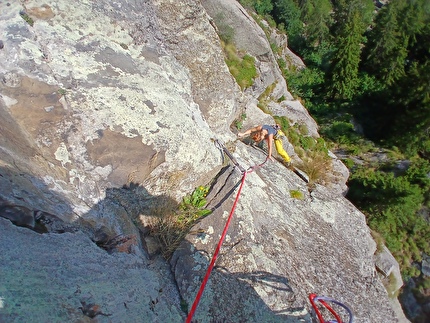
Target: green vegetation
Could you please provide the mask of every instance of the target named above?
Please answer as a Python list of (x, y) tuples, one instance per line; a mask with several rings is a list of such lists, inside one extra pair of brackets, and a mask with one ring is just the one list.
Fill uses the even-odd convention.
[(297, 190), (290, 190), (290, 196), (293, 198), (297, 199), (302, 200), (304, 199), (304, 195), (301, 191)]
[(225, 60), (230, 72), (231, 73), (242, 90), (252, 85), (255, 77), (257, 76), (257, 71), (255, 65), (255, 58), (249, 55), (245, 54), (238, 53), (234, 45), (232, 44), (228, 44), (224, 46), (224, 51), (227, 56)]
[(225, 44), (229, 44), (233, 43), (234, 33), (234, 29), (225, 22), (225, 18), (223, 14), (219, 13), (215, 18), (216, 25), (218, 29), (218, 34), (221, 39)]
[(218, 29), (218, 33), (221, 41), (225, 56), (225, 61), (231, 73), (242, 90), (252, 85), (254, 80), (257, 75), (257, 70), (255, 66), (255, 58), (238, 50), (233, 43), (234, 33), (234, 29), (225, 22), (225, 18), (222, 14), (218, 14), (215, 19)]
[(276, 86), (276, 83), (272, 83), (274, 84), (269, 85), (262, 94), (258, 97), (258, 101), (257, 106), (264, 112), (270, 114), (270, 112), (267, 107), (268, 104), (273, 100), (271, 96), (271, 94)]
[(430, 206), (430, 43), (430, 3), (425, 0), (392, 0), (377, 11), (371, 0), (330, 1), (326, 0), (271, 0), (272, 10), (266, 0), (242, 0), (248, 6), (264, 17), (270, 16), (276, 23), (278, 29), (287, 33), (290, 47), (303, 58), (307, 68), (301, 70), (287, 69), (288, 64), (280, 58), (278, 63), (287, 81), (291, 93), (305, 105), (319, 125), (324, 142), (316, 145), (284, 117), (275, 117), (304, 162), (302, 169), (314, 180), (324, 173), (325, 153), (317, 154), (318, 148), (342, 151), (346, 156), (345, 163), (351, 171), (348, 198), (365, 213), (370, 227), (390, 249), (400, 264), (404, 278), (417, 277), (420, 273), (415, 264), (421, 261), (422, 253), (430, 254), (430, 221), (424, 217)]
[(64, 96), (67, 92), (65, 89), (61, 88), (57, 90), (57, 92), (60, 96)]
[(179, 206), (181, 213), (178, 219), (182, 221), (194, 221), (203, 216), (207, 215), (212, 212), (210, 210), (202, 209), (207, 203), (206, 198), (205, 198), (208, 192), (209, 187), (204, 186), (200, 186), (194, 190), (192, 194), (184, 197), (182, 202)]
[(384, 284), (386, 289), (389, 296), (389, 297), (393, 299), (398, 297), (399, 292), (396, 288), (397, 284), (397, 280), (393, 272), (385, 279), (388, 281), (384, 282)]
[(383, 236), (387, 246), (399, 262), (405, 276), (415, 276), (420, 273), (412, 265), (412, 261), (421, 261), (421, 252), (430, 253), (430, 228), (428, 224), (421, 216), (417, 216), (425, 199), (425, 194), (429, 192), (430, 182), (421, 186), (419, 182), (423, 179), (420, 174), (415, 173), (416, 166), (411, 166), (403, 176), (395, 176), (392, 172), (388, 172), (378, 169), (359, 167), (351, 175), (349, 183), (350, 191), (347, 197), (355, 203), (367, 216), (369, 226)]
[(239, 130), (241, 130), (243, 126), (243, 121), (246, 119), (246, 115), (247, 114), (243, 113), (239, 116), (240, 117), (236, 119), (234, 123), (236, 128)]
[(206, 198), (209, 188), (205, 186), (200, 186), (193, 191), (193, 193), (184, 197), (182, 202), (178, 205), (174, 203), (157, 204), (152, 210), (153, 220), (150, 224), (150, 235), (156, 239), (161, 246), (161, 253), (168, 260), (188, 233), (191, 227), (201, 218), (211, 213), (211, 211), (203, 207), (207, 204)]
[(182, 299), (181, 299), (180, 303), (180, 307), (183, 312), (187, 314), (189, 313), (189, 306), (186, 300)]
[(28, 23), (31, 26), (35, 25), (34, 24), (34, 20), (24, 11), (20, 11), (20, 15), (24, 21)]

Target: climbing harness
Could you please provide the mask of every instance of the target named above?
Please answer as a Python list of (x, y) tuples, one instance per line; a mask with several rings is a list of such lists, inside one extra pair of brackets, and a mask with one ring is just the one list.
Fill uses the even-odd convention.
[[(292, 171), (302, 180), (307, 184), (309, 183), (309, 180), (302, 174), (305, 173), (299, 170), (299, 169), (292, 165), (291, 164), (287, 166), (287, 165), (284, 164), (285, 168), (286, 167)], [(252, 147), (257, 150), (265, 152), (260, 147), (256, 146), (253, 145)], [(265, 162), (259, 165), (253, 167), (257, 168), (262, 166), (266, 162), (268, 158), (266, 158)], [(276, 142), (275, 140), (275, 144), (276, 146)], [(230, 152), (229, 154), (231, 155)], [(222, 149), (221, 147), (220, 149)], [(278, 152), (279, 154), (279, 151)]]
[(214, 142), (217, 148), (221, 149), (231, 160), (236, 167), (241, 171), (242, 175), (241, 183), (234, 202), (228, 218), (223, 231), (221, 237), (215, 250), (210, 263), (195, 299), (186, 320), (186, 323), (190, 323), (193, 316), (195, 312), (202, 295), (207, 282), (209, 279), (212, 270), (214, 266), (220, 250), (227, 233), (230, 223), (232, 218), (244, 184), (245, 180), (247, 174), (262, 166), (266, 163), (267, 159), (261, 164), (250, 167), (246, 170), (240, 165), (234, 157), (228, 150), (218, 139), (214, 139)]
[[(354, 323), (354, 317), (351, 310), (347, 306), (340, 302), (332, 298), (324, 296), (318, 296), (312, 293), (309, 297), (311, 304), (315, 311), (320, 323)], [(345, 309), (349, 316), (349, 321), (342, 321), (339, 315), (327, 302), (330, 302), (339, 306)], [(322, 315), (317, 306), (316, 302), (320, 303), (326, 308), (330, 311), (335, 318), (335, 320), (325, 321)]]

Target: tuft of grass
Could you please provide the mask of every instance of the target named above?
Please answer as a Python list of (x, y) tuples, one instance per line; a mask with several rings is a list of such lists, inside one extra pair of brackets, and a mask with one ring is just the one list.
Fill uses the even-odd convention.
[(277, 102), (280, 103), (285, 100), (286, 100), (285, 96), (283, 95), (279, 98), (278, 98)]
[(19, 11), (21, 12), (19, 13), (23, 20), (29, 24), (29, 25), (33, 27), (34, 23), (34, 21), (26, 12), (22, 10), (23, 11)]
[(301, 147), (305, 150), (314, 150), (316, 146), (317, 142), (316, 141), (313, 137), (307, 136), (301, 136), (300, 139), (300, 143)]
[(188, 314), (189, 310), (188, 308), (189, 308), (188, 302), (186, 300), (182, 299), (181, 299), (180, 303), (180, 307), (183, 312), (187, 314)]
[(306, 125), (304, 124), (299, 124), (298, 129), (299, 133), (302, 135), (308, 135), (309, 131)]
[(193, 225), (201, 218), (211, 213), (211, 211), (203, 208), (207, 203), (206, 198), (209, 188), (205, 186), (200, 186), (193, 191), (190, 195), (185, 196), (179, 205), (172, 202), (163, 203), (159, 203), (151, 209), (151, 212), (154, 217), (149, 226), (149, 234), (157, 240), (161, 247), (161, 253), (165, 259), (170, 259), (173, 253), (179, 246)]
[(398, 297), (400, 291), (396, 289), (397, 284), (397, 280), (394, 274), (395, 273), (390, 273), (390, 274), (384, 282), (384, 286), (387, 291), (388, 295), (391, 299), (394, 299)]
[(324, 152), (312, 151), (308, 151), (304, 157), (303, 155), (302, 162), (299, 168), (303, 171), (308, 175), (309, 179), (309, 184), (311, 185), (316, 183), (323, 184), (328, 182), (328, 174), (332, 174), (332, 163), (330, 158)]
[(257, 70), (255, 66), (255, 58), (247, 54), (239, 53), (233, 43), (224, 43), (223, 46), (225, 57), (226, 55), (225, 61), (228, 67), (230, 72), (242, 90), (252, 85), (257, 74)]
[(266, 88), (264, 92), (258, 97), (258, 102), (257, 106), (264, 112), (267, 114), (271, 114), (267, 107), (270, 102), (273, 101), (271, 95), (273, 91), (276, 86), (277, 82), (274, 82)]
[(290, 197), (301, 200), (305, 199), (304, 198), (304, 196), (302, 192), (298, 190), (290, 190)]
[(376, 244), (377, 248), (377, 252), (379, 253), (384, 251), (385, 240), (384, 239), (382, 235), (376, 231), (375, 230), (371, 230), (371, 235)]
[(65, 89), (61, 88), (57, 90), (57, 92), (60, 96), (64, 96), (65, 95), (67, 91)]
[(236, 119), (234, 123), (236, 128), (239, 130), (241, 130), (243, 126), (243, 122), (246, 118), (246, 113), (242, 113), (239, 117), (239, 118)]

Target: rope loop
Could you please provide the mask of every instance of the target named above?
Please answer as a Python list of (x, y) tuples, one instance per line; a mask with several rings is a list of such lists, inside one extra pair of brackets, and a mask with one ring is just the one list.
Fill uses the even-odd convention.
[[(332, 298), (324, 296), (318, 296), (315, 294), (310, 294), (309, 297), (311, 304), (315, 311), (320, 323), (350, 323), (354, 323), (354, 317), (352, 312), (347, 306), (340, 302)], [(343, 322), (338, 313), (326, 302), (330, 302), (335, 304), (345, 309), (349, 316), (349, 321), (347, 322)], [(323, 317), (316, 304), (317, 301), (321, 303), (324, 307), (328, 309), (335, 318), (335, 320), (325, 321)]]

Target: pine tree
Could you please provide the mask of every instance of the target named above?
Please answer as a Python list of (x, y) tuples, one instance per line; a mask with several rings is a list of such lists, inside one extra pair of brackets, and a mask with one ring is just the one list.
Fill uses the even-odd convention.
[(366, 47), (364, 59), (364, 66), (366, 70), (374, 74), (388, 85), (392, 85), (395, 82), (405, 76), (408, 53), (408, 48), (416, 42), (416, 35), (425, 26), (424, 22), (425, 16), (424, 4), (425, 0), (393, 0), (383, 7), (378, 14), (375, 20), (375, 26), (368, 34), (369, 41)]
[(255, 0), (255, 2), (254, 7), (257, 13), (261, 15), (269, 14), (273, 9), (273, 5), (271, 0)]
[(302, 23), (300, 19), (301, 13), (297, 3), (293, 0), (274, 0), (273, 4), (274, 4), (273, 16), (278, 23), (282, 23), (285, 27), (286, 30), (289, 37), (294, 37), (299, 36), (302, 30)]
[[(373, 7), (371, 0), (353, 0), (348, 2), (342, 1), (337, 2), (335, 7), (336, 11), (335, 13), (336, 23), (333, 30), (335, 37), (335, 45), (337, 49), (332, 58), (331, 67), (328, 75), (330, 87), (329, 92), (332, 98), (343, 99), (350, 99), (354, 94), (358, 84), (358, 70), (363, 39), (364, 32), (371, 20), (371, 11)], [(339, 22), (342, 18), (344, 23)]]
[(309, 43), (316, 46), (322, 43), (329, 35), (329, 28), (332, 20), (330, 14), (332, 10), (332, 6), (330, 0), (302, 0), (299, 4), (301, 11), (301, 19), (305, 25), (305, 35)]

